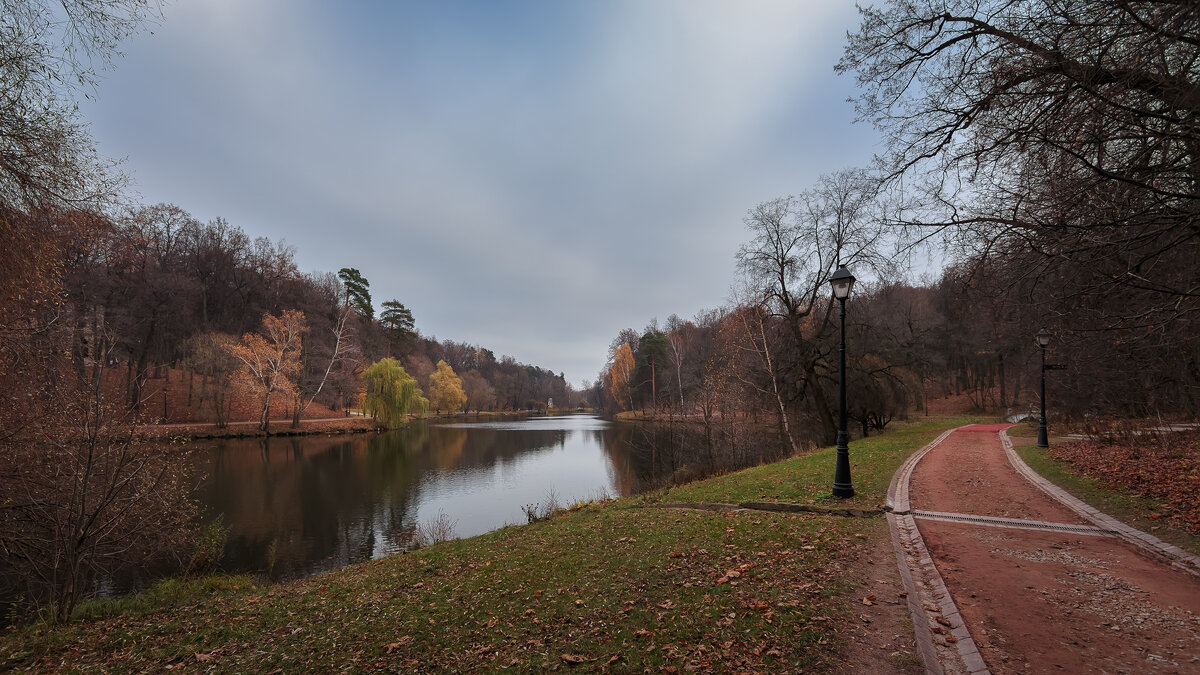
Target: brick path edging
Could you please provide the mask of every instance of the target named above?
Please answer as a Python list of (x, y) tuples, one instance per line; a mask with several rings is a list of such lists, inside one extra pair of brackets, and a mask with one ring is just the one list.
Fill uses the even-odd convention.
[(1043, 477), (1026, 464), (1016, 452), (1006, 430), (999, 432), (1000, 439), (1010, 463), (1018, 472), (1048, 495), (1072, 510), (1088, 521), (1101, 528), (1113, 531), (1116, 536), (1146, 552), (1153, 557), (1190, 574), (1200, 577), (1200, 556), (1196, 556), (1109, 516), (1078, 499)]
[[(893, 476), (888, 492), (887, 502), (888, 518), (899, 570), (907, 595), (907, 602), (912, 618), (917, 645), (927, 674), (942, 675), (947, 672), (980, 675), (990, 673), (921, 537), (914, 518), (910, 513), (909, 484), (913, 470), (922, 458), (956, 430), (952, 429), (943, 433), (926, 446), (911, 455)], [(950, 634), (956, 639), (955, 650), (948, 644), (934, 643), (933, 632), (938, 616), (950, 624)], [(939, 608), (940, 615), (932, 615), (924, 606)]]

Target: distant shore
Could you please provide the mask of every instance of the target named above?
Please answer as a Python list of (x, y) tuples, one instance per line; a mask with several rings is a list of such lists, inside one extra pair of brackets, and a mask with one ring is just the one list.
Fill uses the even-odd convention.
[[(211, 422), (149, 424), (138, 426), (138, 434), (145, 439), (192, 439), (199, 440), (225, 438), (251, 438), (255, 437), (348, 434), (366, 433), (378, 430), (372, 417), (356, 413), (346, 417), (330, 417), (301, 420), (298, 427), (293, 427), (291, 418), (271, 419), (268, 432), (258, 429), (258, 420), (244, 420), (229, 422), (223, 427)], [(452, 420), (494, 419), (535, 416), (573, 414), (578, 410), (556, 410), (478, 411), (440, 414), (430, 413), (411, 419), (429, 421)]]

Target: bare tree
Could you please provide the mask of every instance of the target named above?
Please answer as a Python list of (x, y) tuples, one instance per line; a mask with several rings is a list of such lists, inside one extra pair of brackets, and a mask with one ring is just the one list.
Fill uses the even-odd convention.
[(1121, 341), (1127, 357), (1158, 342), (1160, 358), (1197, 349), (1197, 315), (1200, 311), (1200, 226), (1200, 13), (1193, 2), (1102, 0), (1080, 3), (1045, 0), (896, 0), (881, 7), (862, 9), (862, 28), (850, 37), (839, 70), (856, 74), (863, 91), (856, 101), (861, 118), (873, 121), (889, 144), (883, 163), (892, 180), (918, 191), (921, 207), (894, 219), (928, 237), (943, 233), (957, 243), (961, 258), (975, 266), (1005, 265), (1002, 275), (990, 270), (998, 291), (1033, 298), (1075, 334), (1094, 332), (1100, 341)]
[(80, 119), (73, 103), (78, 93), (92, 89), (98, 72), (109, 66), (121, 40), (141, 30), (156, 13), (158, 3), (151, 0), (12, 0), (0, 4), (0, 120), (0, 200), (23, 210), (38, 206), (77, 207), (111, 197), (117, 184), (111, 166), (92, 153), (92, 140)]
[(782, 318), (791, 334), (797, 353), (794, 395), (800, 399), (811, 398), (813, 408), (831, 442), (837, 430), (820, 378), (826, 359), (819, 344), (828, 327), (832, 303), (827, 280), (839, 266), (853, 267), (860, 276), (872, 271), (878, 274), (890, 266), (885, 249), (889, 242), (886, 229), (878, 217), (877, 184), (864, 170), (848, 170), (821, 177), (816, 186), (799, 197), (779, 198), (756, 205), (744, 220), (753, 238), (737, 252), (737, 265), (744, 278), (745, 293), (775, 316)]
[(50, 610), (52, 618), (65, 622), (96, 576), (124, 565), (141, 564), (155, 555), (181, 551), (191, 533), (190, 518), (195, 514), (184, 475), (174, 454), (136, 441), (134, 420), (131, 410), (106, 398), (103, 392), (103, 355), (98, 355), (90, 378), (81, 387), (45, 379), (32, 411), (38, 413), (22, 433), (0, 439), (0, 519), (0, 546), (5, 564), (25, 585), (30, 597)]
[(331, 331), (332, 343), (326, 367), (316, 387), (312, 389), (307, 401), (303, 400), (306, 393), (305, 388), (299, 384), (294, 389), (293, 415), (292, 428), (298, 427), (303, 414), (312, 404), (330, 379), (330, 374), (352, 351), (347, 323), (351, 311), (348, 307), (339, 312), (337, 319)]
[(740, 349), (744, 352), (752, 355), (752, 361), (758, 363), (761, 377), (756, 377), (745, 369), (734, 369), (735, 376), (745, 387), (758, 393), (761, 397), (770, 399), (776, 407), (776, 417), (780, 439), (785, 445), (785, 452), (795, 452), (797, 446), (792, 434), (776, 355), (772, 354), (774, 337), (769, 335), (769, 327), (774, 317), (761, 305), (741, 306), (731, 314), (730, 320), (736, 323), (736, 333)]

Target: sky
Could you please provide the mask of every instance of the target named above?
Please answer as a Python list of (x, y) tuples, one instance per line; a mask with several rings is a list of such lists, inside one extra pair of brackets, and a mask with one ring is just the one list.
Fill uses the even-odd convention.
[(809, 189), (821, 174), (870, 163), (879, 138), (868, 123), (854, 123), (853, 78), (833, 73), (847, 33), (859, 22), (852, 2), (733, 0), (591, 0), (511, 2), (393, 2), (293, 0), (176, 0), (149, 30), (122, 43), (122, 54), (81, 109), (102, 154), (120, 159), (132, 180), (130, 196), (144, 204), (174, 203), (204, 222), (221, 217), (250, 234), (287, 242), (304, 273), (357, 267), (368, 280), (375, 305), (394, 298), (408, 306), (422, 335), (476, 344), (565, 375), (574, 386), (597, 378), (616, 333), (676, 314), (684, 318), (725, 303), (735, 278), (734, 253), (749, 237), (741, 219), (754, 204)]

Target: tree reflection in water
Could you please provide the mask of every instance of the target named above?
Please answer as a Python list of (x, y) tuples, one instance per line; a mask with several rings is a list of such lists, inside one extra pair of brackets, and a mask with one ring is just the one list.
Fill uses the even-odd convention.
[(456, 536), (470, 536), (526, 520), (521, 506), (544, 501), (551, 492), (562, 505), (600, 497), (629, 495), (774, 458), (758, 452), (762, 448), (778, 453), (779, 443), (771, 434), (750, 432), (705, 434), (702, 426), (679, 424), (613, 424), (591, 416), (578, 415), (483, 423), (413, 424), (403, 429), (377, 434), (330, 437), (282, 437), (218, 441), (191, 453), (200, 482), (195, 494), (209, 519), (222, 514), (230, 533), (222, 566), (226, 571), (267, 573), (278, 580), (305, 576), (400, 551), (410, 545), (415, 525), (433, 520), (442, 511), (455, 523)]

